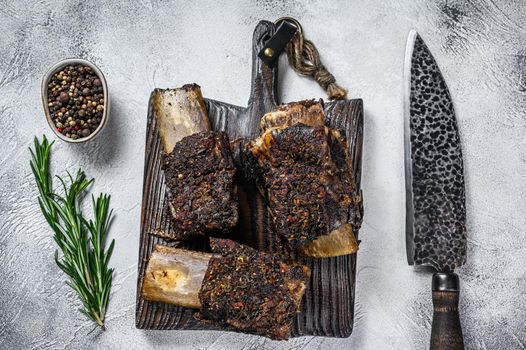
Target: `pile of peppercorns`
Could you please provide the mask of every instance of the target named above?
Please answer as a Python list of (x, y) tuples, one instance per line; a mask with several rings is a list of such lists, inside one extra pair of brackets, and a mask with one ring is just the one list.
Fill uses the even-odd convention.
[(90, 66), (79, 65), (69, 65), (54, 74), (50, 80), (48, 86), (48, 106), (51, 118), (58, 131), (66, 137), (74, 140), (87, 137), (93, 133), (101, 123), (103, 116), (105, 103), (102, 82)]

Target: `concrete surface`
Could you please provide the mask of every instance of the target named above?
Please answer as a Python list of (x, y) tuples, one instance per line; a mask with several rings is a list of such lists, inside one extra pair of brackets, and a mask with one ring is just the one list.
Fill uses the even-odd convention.
[[(402, 73), (406, 34), (415, 27), (433, 52), (447, 79), (456, 107), (465, 156), (469, 240), (467, 264), (459, 271), (462, 284), (461, 307), (466, 349), (525, 349), (526, 341), (526, 2), (518, 0), (440, 1), (417, 0), (389, 1), (282, 1), (224, 2), (136, 0), (132, 1), (0, 1), (0, 123), (2, 139), (0, 187), (0, 349), (425, 349), (429, 341), (431, 315), (430, 274), (417, 272), (406, 264), (404, 241), (404, 208), (402, 134)], [(350, 88), (350, 96), (363, 98), (365, 105), (365, 137), (363, 179), (366, 212), (361, 237), (363, 241), (359, 252), (355, 329), (350, 339), (306, 337), (280, 342), (234, 333), (184, 331), (142, 331), (134, 328), (137, 257), (147, 99), (152, 88), (177, 86), (196, 81), (208, 97), (244, 105), (248, 99), (251, 65), (250, 42), (253, 28), (260, 19), (272, 20), (284, 15), (296, 16), (303, 24), (307, 37), (316, 43), (324, 61), (342, 85)], [(76, 310), (77, 300), (53, 261), (55, 244), (37, 205), (35, 184), (30, 173), (28, 148), (34, 135), (52, 135), (43, 117), (39, 86), (42, 75), (57, 60), (71, 56), (91, 59), (106, 73), (112, 100), (111, 120), (106, 130), (94, 142), (78, 146), (56, 143), (52, 164), (57, 172), (82, 166), (96, 181), (93, 191), (111, 192), (116, 215), (111, 234), (117, 245), (111, 264), (117, 269), (105, 333), (100, 332)], [(282, 101), (325, 96), (317, 84), (298, 76), (282, 62)]]

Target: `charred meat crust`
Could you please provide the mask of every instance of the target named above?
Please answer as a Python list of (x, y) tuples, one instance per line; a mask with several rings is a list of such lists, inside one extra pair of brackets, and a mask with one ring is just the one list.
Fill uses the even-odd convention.
[[(360, 198), (356, 194), (356, 189), (352, 172), (353, 168), (345, 139), (338, 131), (326, 127), (322, 105), (311, 100), (303, 103), (298, 102), (280, 107), (278, 111), (267, 114), (262, 119), (262, 135), (257, 139), (246, 144), (242, 170), (245, 176), (254, 179), (267, 200), (273, 228), (277, 234), (281, 236), (291, 251), (301, 251), (308, 244), (318, 237), (331, 234), (339, 229), (341, 235), (346, 232), (353, 236), (348, 240), (337, 240), (345, 243), (348, 247), (336, 247), (332, 256), (330, 247), (324, 247), (322, 256), (308, 254), (316, 257), (333, 256), (355, 252), (357, 248), (353, 232), (359, 226), (361, 207)], [(327, 239), (324, 244), (330, 245), (331, 241)], [(342, 227), (348, 223), (352, 226)]]
[(199, 294), (201, 308), (198, 318), (223, 325), (227, 325), (244, 332), (257, 334), (276, 339), (286, 339), (290, 336), (293, 319), (300, 309), (301, 302), (310, 274), (309, 268), (302, 265), (287, 265), (277, 257), (234, 242), (230, 240), (210, 238), (213, 253), (218, 253), (211, 258)]
[(174, 229), (171, 236), (166, 238), (181, 240), (191, 235), (203, 235), (215, 231), (225, 231), (235, 226), (238, 220), (238, 212), (237, 195), (234, 180), (236, 171), (233, 161), (228, 138), (224, 132), (214, 132), (210, 131), (195, 134), (186, 137), (177, 143), (171, 153), (163, 156), (162, 165), (165, 175), (168, 203), (174, 224)]

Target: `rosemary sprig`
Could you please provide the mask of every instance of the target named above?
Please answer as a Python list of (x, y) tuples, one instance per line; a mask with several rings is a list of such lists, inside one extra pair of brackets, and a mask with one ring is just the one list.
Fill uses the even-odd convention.
[(112, 281), (113, 269), (107, 266), (116, 241), (112, 240), (107, 250), (105, 250), (105, 239), (111, 222), (112, 212), (109, 208), (110, 196), (106, 194), (101, 194), (96, 198), (92, 195), (93, 219), (86, 219), (79, 207), (79, 202), (82, 198), (88, 186), (92, 185), (93, 179), (88, 179), (83, 171), (79, 169), (74, 177), (68, 172), (68, 184), (63, 178), (56, 176), (62, 185), (64, 193), (62, 196), (55, 193), (49, 167), (50, 161), (50, 153), (53, 143), (49, 143), (44, 135), (42, 143), (35, 136), (34, 145), (34, 150), (30, 149), (32, 159), (30, 165), (35, 178), (40, 195), (38, 201), (42, 212), (54, 233), (54, 239), (62, 254), (56, 249), (55, 260), (59, 268), (68, 275), (69, 279), (66, 283), (76, 291), (82, 304), (80, 311), (93, 320), (104, 330), (105, 316), (107, 310)]

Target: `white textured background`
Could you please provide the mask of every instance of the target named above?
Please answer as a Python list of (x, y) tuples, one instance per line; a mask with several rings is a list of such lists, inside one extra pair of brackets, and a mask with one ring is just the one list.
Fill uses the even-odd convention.
[[(402, 124), (402, 72), (406, 36), (410, 28), (418, 29), (443, 70), (454, 100), (464, 148), (468, 214), (468, 263), (459, 270), (462, 285), (461, 306), (466, 349), (525, 349), (526, 339), (526, 2), (518, 0), (440, 1), (419, 0), (385, 1), (220, 2), (139, 0), (133, 1), (0, 1), (0, 349), (415, 349), (427, 348), (431, 321), (430, 274), (414, 272), (405, 259)], [(286, 14), (300, 19), (307, 36), (316, 43), (324, 61), (342, 85), (350, 88), (350, 97), (363, 97), (365, 109), (365, 137), (363, 179), (366, 212), (358, 261), (355, 330), (349, 339), (305, 337), (282, 342), (233, 333), (185, 331), (144, 331), (135, 329), (134, 322), (139, 225), (147, 103), (150, 91), (156, 87), (173, 87), (197, 81), (207, 97), (244, 105), (249, 95), (251, 64), (250, 46), (253, 28), (260, 19), (273, 20)], [(112, 101), (111, 118), (106, 130), (94, 142), (79, 146), (57, 143), (52, 157), (55, 171), (82, 167), (97, 180), (92, 190), (112, 193), (116, 217), (111, 234), (118, 242), (111, 262), (116, 272), (106, 331), (102, 334), (76, 310), (76, 295), (63, 283), (64, 277), (53, 261), (54, 246), (51, 233), (36, 204), (36, 190), (29, 166), (29, 146), (34, 135), (52, 135), (43, 117), (39, 87), (41, 76), (57, 60), (71, 56), (88, 58), (106, 73)], [(299, 77), (281, 62), (282, 101), (325, 96), (314, 82)]]

